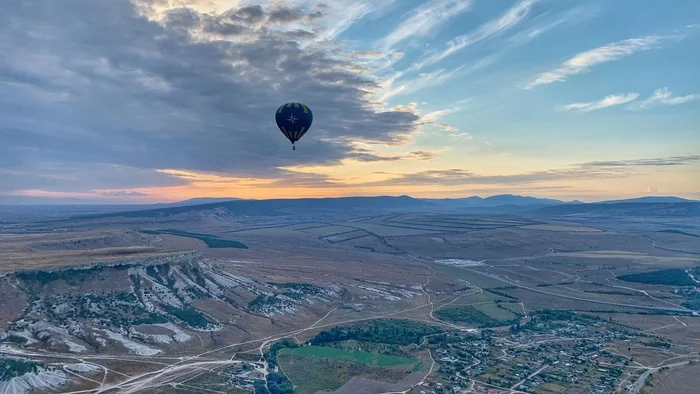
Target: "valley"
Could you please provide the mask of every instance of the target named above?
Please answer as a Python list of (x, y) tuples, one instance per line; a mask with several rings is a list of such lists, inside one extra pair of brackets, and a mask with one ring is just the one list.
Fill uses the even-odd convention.
[(381, 393), (652, 392), (648, 382), (663, 381), (664, 391), (672, 384), (662, 379), (700, 362), (700, 320), (696, 285), (698, 259), (697, 226), (673, 232), (677, 218), (652, 216), (620, 226), (613, 216), (601, 221), (598, 207), (588, 216), (494, 213), (434, 212), (418, 207), (369, 212), (365, 207), (341, 209), (326, 201), (318, 207), (280, 206), (230, 211), (224, 203), (109, 214), (5, 225), (0, 233), (0, 362), (0, 393), (59, 392), (76, 393), (155, 393), (159, 392), (278, 393), (356, 392)]

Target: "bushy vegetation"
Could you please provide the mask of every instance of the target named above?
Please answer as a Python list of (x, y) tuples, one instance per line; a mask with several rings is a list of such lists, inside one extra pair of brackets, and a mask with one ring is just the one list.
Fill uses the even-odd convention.
[[(75, 294), (71, 293), (47, 296), (42, 299), (42, 308), (48, 317), (60, 324), (65, 324), (71, 319), (97, 319), (104, 324), (122, 326), (164, 323), (169, 322), (166, 317), (149, 311), (142, 307), (133, 293), (125, 293), (110, 292), (99, 294)], [(68, 307), (59, 309), (56, 307), (62, 305)]]
[(466, 323), (475, 325), (480, 328), (496, 327), (506, 325), (512, 324), (516, 321), (500, 321), (471, 306), (458, 306), (441, 309), (434, 313), (442, 319), (457, 323)]
[(667, 269), (641, 273), (623, 275), (617, 276), (617, 279), (630, 282), (650, 284), (681, 286), (691, 286), (697, 283), (689, 276), (685, 270), (673, 268), (671, 269)]
[(580, 314), (566, 310), (555, 310), (546, 309), (542, 310), (534, 311), (529, 314), (531, 318), (526, 324), (522, 325), (517, 322), (510, 327), (511, 334), (525, 330), (529, 330), (539, 332), (546, 332), (557, 326), (561, 326), (567, 322), (577, 320), (587, 324), (593, 321), (603, 321), (602, 317), (586, 314)]
[(420, 344), (425, 336), (441, 332), (440, 328), (426, 325), (405, 320), (379, 320), (369, 323), (365, 323), (349, 327), (335, 327), (329, 331), (322, 331), (318, 334), (310, 341), (312, 345), (320, 345), (349, 340), (355, 340), (380, 343), (400, 345)]
[(208, 326), (209, 322), (202, 312), (198, 310), (191, 307), (187, 307), (183, 309), (169, 305), (164, 308), (166, 312), (185, 322), (190, 326), (194, 328), (205, 328)]
[(275, 368), (278, 364), (277, 356), (280, 350), (287, 348), (295, 348), (299, 346), (296, 342), (290, 339), (285, 339), (281, 341), (276, 343), (271, 346), (269, 351), (264, 354), (264, 357), (268, 364), (269, 368)]
[(488, 288), (484, 288), (483, 290), (502, 297), (515, 301), (519, 301), (518, 297), (514, 296), (511, 295), (501, 291), (499, 290), (508, 290), (517, 289), (517, 287), (515, 286), (501, 286), (503, 287)]
[[(38, 284), (45, 285), (51, 282), (62, 280), (72, 285), (77, 285), (95, 275), (99, 275), (105, 267), (101, 266), (95, 266), (90, 268), (80, 269), (66, 269), (55, 271), (26, 271), (18, 272), (17, 277), (25, 282), (33, 282)], [(128, 269), (129, 265), (117, 265), (113, 267), (107, 267), (112, 269), (123, 270)]]
[(278, 303), (280, 301), (274, 296), (270, 296), (261, 294), (254, 299), (248, 303), (248, 309), (255, 311), (260, 309), (266, 306), (272, 306)]
[(546, 321), (551, 321), (555, 320), (568, 321), (573, 320), (579, 316), (573, 312), (566, 310), (555, 310), (545, 309), (531, 312), (531, 316), (533, 320)]
[(4, 340), (5, 342), (21, 344), (24, 344), (28, 342), (28, 338), (14, 334), (9, 334)]
[(0, 382), (4, 381), (9, 380), (15, 377), (21, 376), (27, 373), (37, 372), (37, 371), (41, 364), (33, 361), (18, 360), (12, 359), (0, 359)]
[(680, 305), (682, 306), (689, 309), (696, 310), (700, 310), (700, 299), (692, 299), (684, 302)]
[(256, 381), (254, 385), (255, 394), (293, 394), (294, 392), (293, 386), (289, 380), (284, 375), (276, 373), (270, 373), (267, 377), (267, 387), (265, 387), (264, 383), (260, 381)]
[(319, 294), (323, 291), (322, 287), (310, 284), (304, 283), (277, 283), (271, 282), (267, 284), (274, 288), (286, 289), (287, 290), (284, 294), (288, 296), (293, 298), (300, 295), (315, 295)]
[(143, 230), (142, 232), (146, 234), (157, 235), (166, 234), (198, 239), (206, 243), (209, 248), (233, 248), (248, 249), (248, 246), (240, 242), (231, 240), (222, 239), (215, 235), (207, 234), (194, 233), (181, 230), (169, 229), (163, 230)]

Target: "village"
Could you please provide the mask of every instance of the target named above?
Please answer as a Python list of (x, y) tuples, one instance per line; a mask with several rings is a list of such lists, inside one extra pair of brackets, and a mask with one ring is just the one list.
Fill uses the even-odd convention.
[(430, 342), (432, 354), (439, 365), (437, 377), (418, 388), (416, 393), (457, 393), (476, 392), (501, 393), (526, 392), (551, 393), (567, 390), (596, 394), (609, 393), (630, 384), (635, 379), (629, 379), (623, 384), (622, 376), (633, 359), (625, 354), (628, 344), (646, 339), (647, 334), (632, 332), (624, 327), (594, 316), (581, 315), (562, 311), (545, 312), (535, 316), (525, 324), (503, 329), (470, 330), (470, 332), (451, 333), (431, 337)]

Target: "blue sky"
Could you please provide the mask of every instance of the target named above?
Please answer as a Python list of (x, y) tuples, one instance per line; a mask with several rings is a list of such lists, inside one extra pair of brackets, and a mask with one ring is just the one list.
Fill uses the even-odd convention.
[[(276, 197), (397, 194), (438, 197), (514, 193), (587, 200), (666, 193), (700, 199), (700, 2), (688, 0), (440, 0), (348, 1), (114, 0), (99, 4), (84, 0), (70, 0), (61, 8), (50, 0), (29, 0), (6, 6), (0, 17), (0, 48), (6, 55), (0, 62), (0, 203), (33, 198), (112, 202), (158, 201), (203, 196)], [(272, 122), (274, 109), (285, 101), (302, 101), (314, 109), (314, 124), (293, 153)]]
[[(700, 25), (696, 26), (700, 13), (700, 2), (676, 1), (669, 3), (649, 1), (541, 1), (533, 3), (527, 14), (521, 13), (522, 19), (506, 30), (460, 50), (442, 61), (410, 74), (397, 83), (418, 84), (420, 72), (430, 73), (439, 70), (454, 70), (464, 65), (468, 68), (496, 56), (487, 66), (466, 75), (457, 74), (443, 82), (406, 95), (400, 93), (389, 100), (393, 105), (408, 101), (427, 102), (426, 107), (436, 110), (458, 106), (457, 101), (473, 97), (463, 110), (445, 116), (443, 120), (478, 137), (514, 150), (531, 150), (534, 155), (550, 149), (547, 153), (572, 158), (571, 143), (585, 144), (589, 148), (603, 150), (598, 154), (626, 158), (645, 157), (661, 147), (681, 150), (689, 148), (688, 141), (697, 140), (700, 102), (690, 102), (680, 105), (659, 104), (644, 111), (631, 111), (628, 105), (617, 105), (583, 113), (559, 108), (573, 103), (594, 102), (612, 95), (639, 95), (630, 105), (649, 99), (657, 89), (668, 88), (674, 97), (699, 94), (700, 78), (697, 71), (700, 66)], [(408, 38), (406, 44), (414, 47), (396, 67), (400, 71), (416, 63), (429, 50), (446, 48), (445, 42), (461, 35), (475, 34), (483, 26), (507, 15), (508, 11), (525, 3), (509, 1), (482, 2), (474, 1), (472, 6), (429, 32), (427, 36)], [(612, 44), (647, 37), (654, 43), (627, 46), (630, 52), (609, 60), (603, 59), (579, 73), (567, 76), (565, 81), (542, 84), (527, 90), (520, 87), (533, 81), (538, 74), (557, 69), (561, 64), (579, 54)], [(396, 15), (390, 14), (377, 20), (377, 34), (390, 34)], [(357, 29), (347, 30), (346, 38), (356, 40), (369, 40), (361, 23)], [(530, 32), (545, 30), (528, 42), (517, 42)], [(576, 148), (582, 158), (591, 155), (579, 144)], [(610, 149), (607, 145), (625, 142), (625, 149)]]

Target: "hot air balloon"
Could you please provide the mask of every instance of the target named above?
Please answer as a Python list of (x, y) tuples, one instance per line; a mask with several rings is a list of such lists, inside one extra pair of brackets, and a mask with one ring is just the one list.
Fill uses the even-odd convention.
[(295, 143), (310, 129), (313, 119), (313, 115), (311, 110), (306, 105), (296, 102), (290, 102), (280, 106), (276, 113), (276, 123), (283, 134), (289, 139), (293, 146), (293, 150), (295, 150)]

